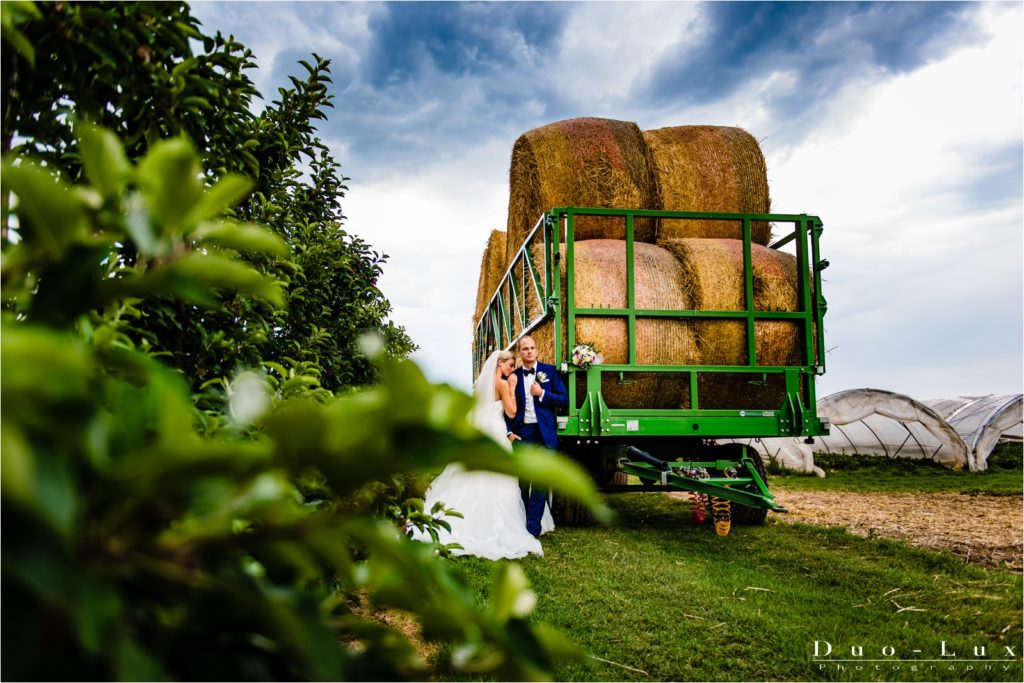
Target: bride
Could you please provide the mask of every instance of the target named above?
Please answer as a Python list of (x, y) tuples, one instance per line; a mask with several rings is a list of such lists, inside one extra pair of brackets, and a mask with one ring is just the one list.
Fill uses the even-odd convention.
[[(452, 555), (472, 555), (492, 560), (521, 558), (530, 553), (544, 556), (540, 541), (527, 531), (525, 509), (517, 479), (508, 475), (483, 471), (466, 471), (459, 463), (452, 463), (432, 482), (426, 493), (424, 509), (429, 511), (439, 501), (462, 514), (463, 518), (446, 518), (452, 530), (438, 529), (440, 544), (458, 543), (463, 549), (453, 549)], [(479, 429), (510, 450), (511, 446), (506, 436), (505, 416), (514, 417), (517, 404), (508, 380), (516, 365), (512, 352), (501, 350), (493, 353), (486, 361), (476, 382), (473, 420)], [(541, 533), (553, 530), (554, 526), (549, 510), (545, 509)], [(428, 534), (416, 530), (412, 538), (426, 542), (432, 542)]]

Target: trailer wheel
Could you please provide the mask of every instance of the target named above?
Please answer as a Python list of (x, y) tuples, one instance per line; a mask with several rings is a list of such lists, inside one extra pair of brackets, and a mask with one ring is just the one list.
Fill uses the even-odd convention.
[[(750, 526), (765, 524), (768, 510), (764, 508), (756, 508), (733, 503), (731, 515), (733, 524)], [(754, 449), (749, 449), (748, 453), (757, 473), (767, 485), (768, 475), (761, 456)], [(759, 491), (756, 485), (750, 484), (745, 489), (755, 492)], [(747, 451), (746, 446), (740, 447)]]
[(585, 505), (576, 500), (564, 495), (552, 495), (550, 506), (551, 513), (556, 526), (585, 526), (593, 523), (594, 519)]
[(615, 470), (608, 478), (607, 485), (616, 486), (626, 486), (629, 482), (629, 475), (620, 470)]

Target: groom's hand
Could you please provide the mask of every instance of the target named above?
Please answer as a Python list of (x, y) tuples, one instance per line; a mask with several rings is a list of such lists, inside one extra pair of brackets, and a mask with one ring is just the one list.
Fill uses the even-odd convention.
[(521, 437), (511, 432), (506, 435), (511, 444), (512, 443), (517, 440), (521, 440)]
[(530, 391), (532, 395), (536, 397), (540, 397), (543, 393), (543, 389), (541, 387), (539, 382), (534, 382), (531, 386)]

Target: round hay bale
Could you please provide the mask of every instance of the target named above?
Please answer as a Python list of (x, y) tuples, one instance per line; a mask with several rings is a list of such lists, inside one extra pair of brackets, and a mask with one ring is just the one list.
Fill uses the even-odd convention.
[(478, 289), (473, 317), (474, 330), (482, 315), (506, 269), (505, 253), (507, 232), (501, 230), (492, 230), (488, 238), (482, 257), (478, 282)]
[[(693, 310), (741, 311), (746, 309), (743, 275), (743, 244), (738, 239), (694, 239), (666, 240), (660, 245), (676, 257), (684, 274), (686, 297), (693, 305)], [(752, 248), (754, 310), (764, 311), (795, 311), (798, 307), (796, 260), (792, 255), (755, 244)], [(784, 396), (784, 385), (781, 376), (769, 376), (766, 384), (759, 383), (760, 377), (736, 375), (716, 375), (708, 373), (699, 377), (698, 388), (701, 408), (778, 408)], [(720, 319), (703, 319), (692, 322), (699, 356), (703, 365), (746, 365), (748, 361), (746, 323), (742, 320)], [(761, 320), (754, 323), (755, 349), (758, 364), (769, 366), (802, 364), (800, 327), (798, 322)]]
[[(598, 308), (624, 308), (627, 304), (626, 275), (626, 242), (619, 240), (598, 240), (575, 243), (575, 294), (577, 307)], [(635, 304), (639, 308), (674, 310), (687, 310), (691, 304), (686, 297), (682, 269), (672, 254), (654, 245), (643, 243), (634, 243)], [(687, 376), (649, 372), (632, 374), (627, 383), (619, 383), (618, 378), (606, 374), (602, 383), (602, 397), (610, 408), (678, 408), (688, 402), (689, 386)], [(641, 365), (694, 364), (698, 362), (697, 349), (690, 321), (659, 318), (638, 318), (636, 324), (637, 362)], [(626, 317), (581, 317), (576, 320), (576, 343), (590, 343), (600, 351), (606, 364), (623, 364), (628, 362), (628, 338)], [(554, 360), (553, 321), (548, 321), (532, 334), (537, 344), (541, 359)], [(565, 258), (561, 265), (560, 285), (562, 300), (567, 296)], [(566, 327), (563, 316), (562, 346), (568, 358)]]
[[(678, 126), (646, 131), (642, 134), (648, 147), (660, 199), (664, 210), (686, 211), (769, 213), (770, 201), (765, 160), (757, 141), (748, 133), (740, 128), (711, 126)], [(738, 221), (661, 220), (658, 229), (658, 241), (699, 237), (742, 239), (742, 225)], [(765, 221), (754, 221), (751, 226), (752, 241), (766, 246), (771, 238), (771, 226)]]
[[(643, 136), (636, 123), (598, 118), (576, 118), (552, 123), (522, 134), (514, 144), (510, 167), (510, 193), (507, 229), (508, 243), (507, 264), (544, 211), (561, 206), (576, 206), (606, 208), (660, 208), (655, 181)], [(575, 224), (575, 240), (602, 239), (625, 239), (625, 219), (609, 217), (581, 217)], [(634, 233), (636, 241), (655, 242), (655, 221), (648, 219), (636, 220)]]
[[(761, 248), (754, 244), (752, 252), (754, 271), (754, 294), (755, 310), (792, 312), (799, 310), (798, 276), (796, 257), (776, 250)], [(804, 364), (800, 323), (793, 321), (755, 320), (755, 331), (757, 359), (759, 365), (780, 366)]]

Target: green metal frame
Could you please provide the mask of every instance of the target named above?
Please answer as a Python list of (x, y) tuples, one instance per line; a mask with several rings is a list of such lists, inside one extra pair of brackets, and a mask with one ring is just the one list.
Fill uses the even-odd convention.
[[(474, 337), (473, 378), (479, 373), (480, 368), (490, 353), (499, 348), (510, 348), (523, 336), (544, 322), (558, 306), (557, 296), (558, 292), (557, 281), (552, 275), (557, 258), (557, 245), (553, 248), (551, 240), (552, 228), (549, 218), (545, 214), (538, 221), (506, 270), (497, 288), (477, 325)], [(531, 288), (541, 305), (541, 312), (528, 320), (528, 293)], [(537, 265), (531, 248), (538, 244), (543, 244), (544, 261)], [(516, 276), (517, 271), (521, 271), (521, 277)]]
[[(771, 214), (661, 211), (565, 207), (546, 212), (533, 228), (507, 270), (476, 330), (474, 350), (474, 377), (490, 352), (497, 348), (511, 348), (522, 337), (550, 318), (554, 321), (555, 359), (549, 359), (567, 375), (570, 409), (559, 421), (559, 434), (564, 437), (648, 437), (681, 436), (708, 438), (739, 437), (812, 436), (828, 434), (828, 424), (816, 415), (815, 377), (825, 372), (825, 350), (822, 320), (828, 306), (822, 294), (821, 271), (829, 264), (820, 257), (821, 219), (805, 214)], [(736, 220), (742, 227), (746, 310), (735, 311), (657, 310), (636, 308), (633, 276), (634, 226), (636, 219)], [(747, 365), (641, 365), (637, 363), (636, 319), (654, 317), (685, 319), (704, 318), (738, 319), (745, 322), (747, 330)], [(623, 308), (584, 308), (575, 306), (574, 277), (575, 221), (580, 216), (615, 216), (624, 218), (627, 268), (627, 306)], [(793, 225), (793, 230), (769, 246), (775, 249), (794, 241), (797, 261), (799, 310), (793, 312), (761, 311), (753, 309), (753, 289), (751, 224), (754, 220)], [(636, 372), (688, 372), (690, 408), (668, 410), (608, 409), (600, 392), (602, 374)], [(564, 308), (568, 350), (575, 346), (575, 319), (588, 316), (623, 317), (628, 325), (628, 364), (602, 364), (583, 369), (568, 363), (569, 351), (561, 348), (562, 309)], [(786, 399), (774, 409), (701, 409), (697, 377), (706, 373), (749, 374), (754, 382), (772, 375), (783, 376)], [(757, 320), (794, 320), (802, 322), (804, 358), (807, 364), (800, 366), (764, 366), (757, 364), (754, 327)], [(565, 249), (566, 301), (561, 301), (557, 273), (563, 244)], [(527, 302), (527, 287), (532, 287), (543, 309), (529, 320)], [(585, 400), (576, 401), (576, 373), (586, 374)], [(534, 250), (543, 243), (542, 263), (535, 263)]]
[[(777, 512), (785, 512), (789, 510), (778, 505), (763, 480), (758, 474), (748, 455), (744, 455), (739, 461), (726, 460), (706, 461), (668, 461), (669, 470), (662, 470), (649, 463), (620, 459), (619, 470), (650, 482), (660, 482), (662, 486), (706, 494), (753, 508), (764, 508)], [(702, 479), (686, 476), (676, 471), (690, 467), (706, 469), (710, 471), (722, 472), (731, 467), (745, 472), (746, 476), (729, 477), (717, 476)], [(740, 488), (752, 484), (758, 491), (750, 491)]]

